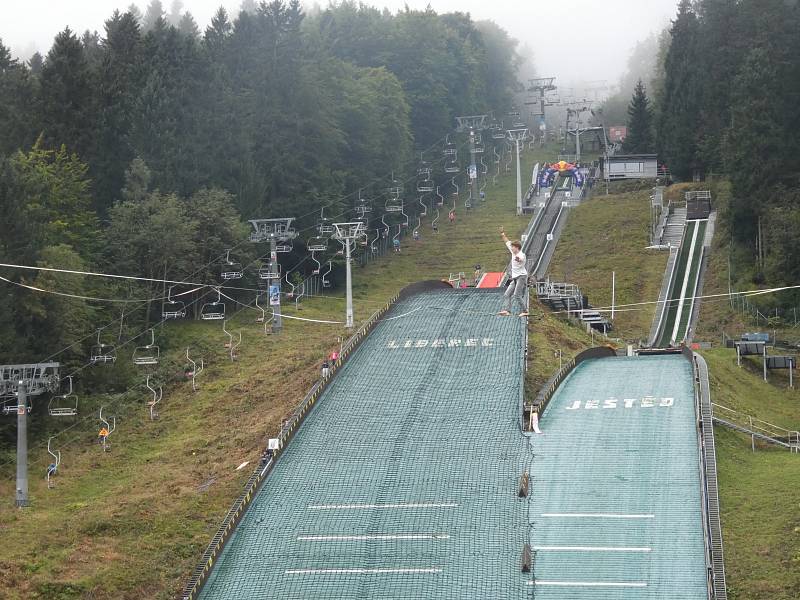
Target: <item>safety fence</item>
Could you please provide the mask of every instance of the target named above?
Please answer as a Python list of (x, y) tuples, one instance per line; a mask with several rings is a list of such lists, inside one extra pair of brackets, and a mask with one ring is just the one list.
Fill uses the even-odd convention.
[(181, 596), (182, 600), (195, 600), (209, 576), (217, 559), (239, 523), (242, 517), (285, 447), (294, 436), (298, 428), (332, 380), (334, 376), (380, 320), (404, 294), (405, 290), (393, 298), (382, 308), (374, 313), (343, 345), (338, 359), (331, 365), (328, 375), (315, 384), (306, 395), (295, 413), (284, 425), (279, 436), (280, 444), (266, 464), (260, 464), (254, 471), (245, 483), (244, 490), (226, 514), (220, 526), (204, 552)]

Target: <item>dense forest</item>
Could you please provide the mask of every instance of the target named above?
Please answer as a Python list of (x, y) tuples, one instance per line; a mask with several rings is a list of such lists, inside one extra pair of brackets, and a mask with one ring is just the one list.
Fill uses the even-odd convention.
[[(730, 240), (734, 283), (746, 287), (756, 283), (796, 285), (800, 278), (800, 137), (796, 133), (800, 127), (800, 3), (793, 0), (682, 0), (670, 28), (660, 35), (652, 35), (634, 49), (622, 85), (630, 101), (626, 117), (622, 116), (619, 96), (607, 103), (605, 117), (629, 122), (632, 139), (626, 150), (656, 152), (678, 181), (723, 176), (731, 181), (731, 199), (722, 214)], [(797, 297), (786, 293), (781, 300), (794, 303)]]
[[(2, 211), (1, 262), (205, 282), (219, 282), (219, 257), (232, 246), (245, 264), (254, 258), (252, 244), (244, 245), (247, 218), (295, 216), (299, 227), (312, 227), (323, 205), (330, 215), (344, 216), (353, 206), (352, 194), (363, 188), (370, 201), (383, 203), (380, 194), (392, 178), (413, 177), (421, 158), (432, 162), (442, 159), (442, 140), (456, 126), (454, 116), (507, 110), (518, 84), (516, 42), (491, 22), (474, 22), (467, 14), (404, 9), (396, 14), (347, 1), (306, 16), (297, 0), (243, 3), (238, 16), (220, 9), (202, 34), (189, 12), (166, 13), (160, 1), (153, 0), (143, 13), (135, 6), (109, 16), (102, 33), (61, 31), (47, 54), (20, 63), (0, 41), (0, 207)], [(93, 328), (164, 292), (162, 286), (122, 281), (110, 283), (80, 275), (4, 269), (0, 321), (0, 361), (40, 360), (80, 339), (59, 360), (85, 361)], [(129, 311), (124, 325), (142, 327), (157, 309), (147, 304), (148, 310)], [(25, 285), (72, 295), (34, 294)], [(117, 299), (113, 304), (77, 297)]]

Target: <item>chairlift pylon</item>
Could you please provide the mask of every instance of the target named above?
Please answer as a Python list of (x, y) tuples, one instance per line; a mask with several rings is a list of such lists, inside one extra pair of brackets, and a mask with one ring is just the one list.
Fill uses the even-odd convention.
[(68, 390), (65, 394), (57, 395), (53, 395), (50, 400), (48, 406), (48, 411), (49, 415), (54, 417), (69, 416), (73, 416), (77, 415), (78, 401), (78, 397), (73, 391), (73, 378), (71, 375), (66, 377), (68, 381)]
[(142, 366), (153, 365), (158, 364), (160, 355), (159, 347), (155, 344), (154, 331), (151, 327), (150, 331), (151, 335), (151, 340), (149, 344), (141, 346), (135, 348), (133, 354), (133, 361), (135, 365)]
[(201, 319), (206, 320), (220, 320), (225, 318), (225, 304), (221, 300), (221, 292), (219, 288), (215, 288), (217, 293), (217, 301), (206, 303), (202, 305), (200, 313)]

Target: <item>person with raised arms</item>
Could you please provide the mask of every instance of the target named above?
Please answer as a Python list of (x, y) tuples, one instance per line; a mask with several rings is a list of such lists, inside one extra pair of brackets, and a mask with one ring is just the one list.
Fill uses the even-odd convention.
[(510, 274), (506, 290), (504, 294), (504, 301), (502, 310), (498, 314), (502, 316), (509, 316), (514, 301), (518, 301), (521, 307), (519, 317), (525, 317), (529, 315), (525, 304), (525, 294), (527, 287), (527, 283), (528, 275), (526, 267), (526, 257), (521, 248), (521, 243), (518, 241), (511, 241), (506, 235), (504, 228), (500, 227), (500, 231), (503, 241), (511, 254), (510, 269)]

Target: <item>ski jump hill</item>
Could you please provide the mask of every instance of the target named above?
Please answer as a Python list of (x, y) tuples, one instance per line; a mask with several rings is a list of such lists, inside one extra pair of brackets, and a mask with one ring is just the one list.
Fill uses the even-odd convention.
[(506, 599), (520, 598), (585, 599), (715, 598), (708, 535), (707, 499), (695, 370), (685, 355), (615, 357), (610, 349), (596, 349), (566, 366), (537, 407), (542, 435), (528, 433), (522, 420), (527, 329), (526, 319), (496, 316), (502, 289), (454, 289), (438, 281), (412, 285), (356, 334), (331, 375), (313, 389), (282, 438), (283, 446), (250, 480), (214, 538), (181, 596), (184, 600), (405, 598)]

